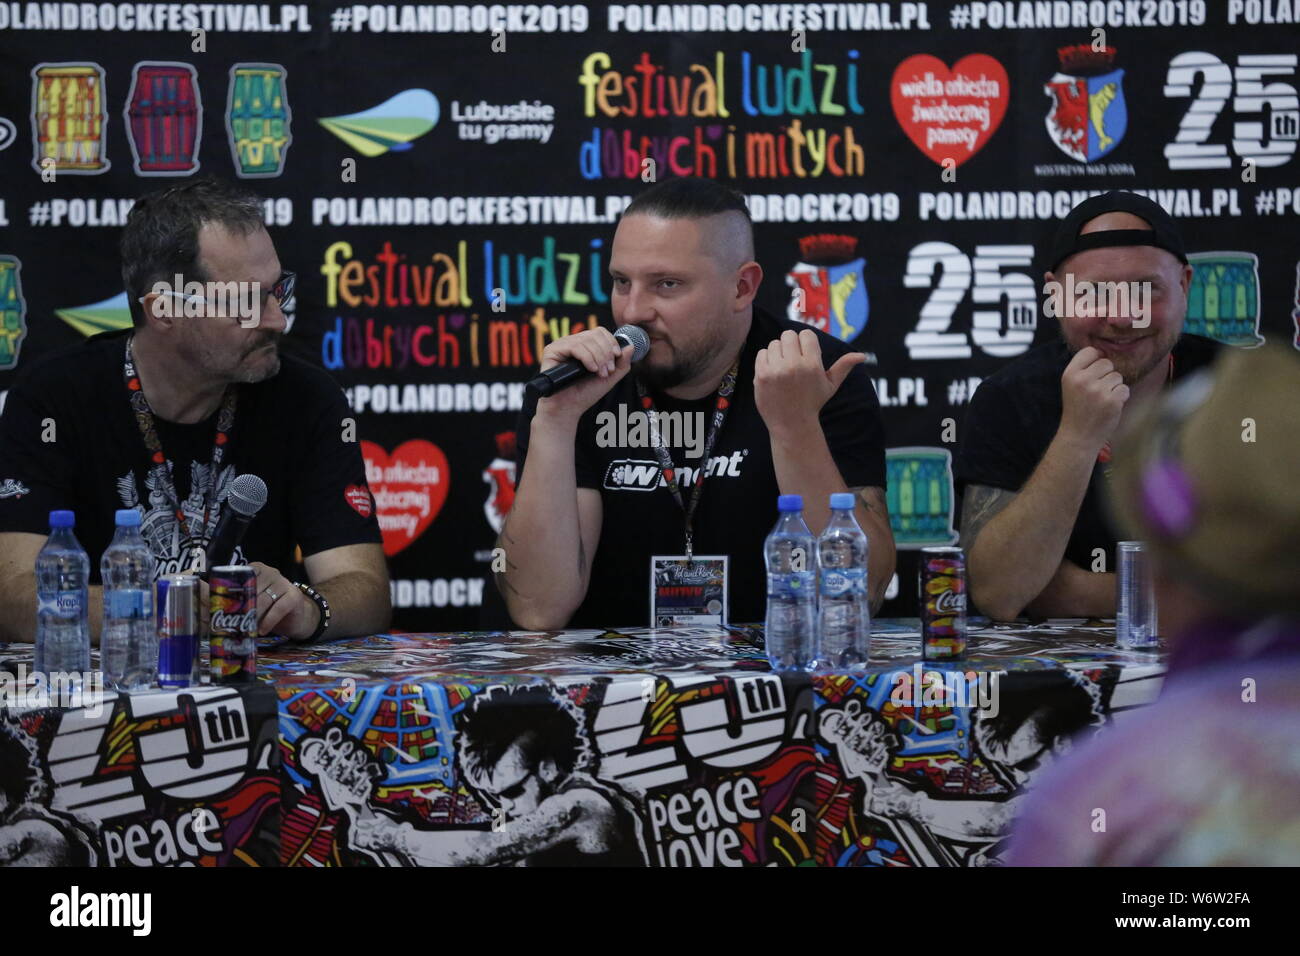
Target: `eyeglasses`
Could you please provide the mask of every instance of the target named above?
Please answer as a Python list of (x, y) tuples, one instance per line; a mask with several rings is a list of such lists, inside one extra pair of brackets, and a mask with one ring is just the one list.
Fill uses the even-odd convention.
[[(296, 283), (296, 273), (285, 270), (267, 292), (263, 292), (261, 299), (263, 305), (273, 296), (282, 310), (287, 309), (289, 302), (293, 299)], [(175, 290), (168, 290), (157, 294), (172, 296), (188, 302), (201, 303), (208, 303), (207, 297)], [(137, 301), (143, 305), (146, 297), (140, 296)]]
[(286, 308), (289, 302), (293, 298), (296, 282), (296, 273), (289, 271), (284, 271), (270, 290), (270, 296), (274, 297), (282, 309)]

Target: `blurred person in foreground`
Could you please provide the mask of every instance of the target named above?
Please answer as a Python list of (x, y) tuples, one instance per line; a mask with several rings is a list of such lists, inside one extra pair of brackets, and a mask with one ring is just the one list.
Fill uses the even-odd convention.
[(1186, 380), (1137, 419), (1121, 440), (1110, 504), (1118, 524), (1131, 537), (1149, 542), (1161, 632), (1170, 645), (1169, 672), (1159, 699), (1077, 751), (1038, 783), (1011, 831), (1010, 865), (1300, 865), (1300, 753), (1294, 743), (1300, 720), (1300, 457), (1300, 358), (1285, 349), (1267, 346), (1253, 351), (1226, 351), (1212, 369)]

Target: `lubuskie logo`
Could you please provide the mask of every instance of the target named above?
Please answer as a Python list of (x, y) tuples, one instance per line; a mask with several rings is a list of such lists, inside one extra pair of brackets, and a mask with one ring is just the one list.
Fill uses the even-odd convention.
[(151, 894), (146, 892), (124, 893), (81, 893), (78, 886), (73, 885), (68, 893), (56, 893), (51, 898), (50, 926), (72, 928), (83, 927), (131, 927), (134, 936), (148, 936), (151, 931)]

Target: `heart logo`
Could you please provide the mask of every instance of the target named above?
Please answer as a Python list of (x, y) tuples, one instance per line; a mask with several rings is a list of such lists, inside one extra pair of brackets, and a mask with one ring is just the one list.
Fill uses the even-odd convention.
[(987, 54), (971, 54), (961, 59), (950, 69), (943, 61), (931, 55), (919, 54), (905, 59), (895, 70), (890, 85), (892, 105), (896, 119), (909, 138), (934, 162), (941, 165), (949, 158), (958, 166), (977, 153), (998, 128), (1005, 115), (1009, 100), (1008, 76), (1000, 62)]
[(448, 496), (450, 475), (445, 454), (436, 445), (424, 440), (413, 440), (402, 443), (390, 454), (377, 444), (363, 440), (360, 444), (365, 463), (367, 482), (373, 495), (382, 536), (384, 554), (390, 557), (405, 549), (423, 533), (438, 515)]

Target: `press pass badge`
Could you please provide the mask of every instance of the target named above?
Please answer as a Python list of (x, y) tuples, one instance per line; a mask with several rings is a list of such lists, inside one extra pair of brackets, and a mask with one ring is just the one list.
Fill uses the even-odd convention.
[(650, 584), (651, 627), (668, 628), (678, 626), (726, 626), (728, 617), (728, 575), (729, 559), (727, 555), (653, 556), (651, 561)]

